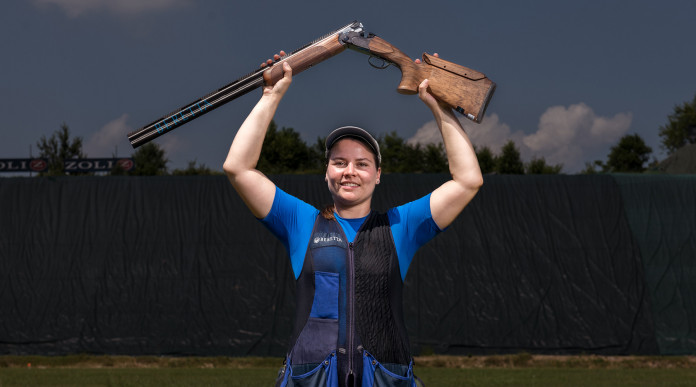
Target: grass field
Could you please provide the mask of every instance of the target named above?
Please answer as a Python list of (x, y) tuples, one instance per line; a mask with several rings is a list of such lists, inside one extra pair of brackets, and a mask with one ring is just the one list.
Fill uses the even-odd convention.
[[(654, 386), (696, 386), (696, 357), (648, 357), (538, 356), (520, 355), (468, 357), (434, 356), (416, 358), (417, 373), (427, 386)], [(281, 360), (273, 358), (184, 358), (93, 356), (81, 355), (60, 357), (14, 356), (0, 356), (0, 387), (15, 386), (272, 386)]]

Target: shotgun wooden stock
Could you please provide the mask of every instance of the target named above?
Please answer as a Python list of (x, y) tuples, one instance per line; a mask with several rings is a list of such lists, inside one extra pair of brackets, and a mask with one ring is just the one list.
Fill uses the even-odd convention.
[(397, 48), (378, 36), (373, 36), (365, 39), (368, 43), (366, 48), (370, 53), (396, 65), (402, 71), (402, 77), (396, 91), (402, 94), (417, 94), (420, 83), (427, 78), (429, 82), (429, 90), (436, 98), (452, 107), (475, 122), (480, 123), (497, 85), (482, 73), (425, 53), (422, 54), (423, 63), (416, 64), (412, 59)]

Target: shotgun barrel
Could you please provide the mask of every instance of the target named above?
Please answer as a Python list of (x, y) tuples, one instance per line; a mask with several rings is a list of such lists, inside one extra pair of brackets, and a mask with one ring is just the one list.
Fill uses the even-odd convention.
[(135, 131), (131, 132), (127, 136), (132, 146), (136, 148), (174, 129), (264, 85), (273, 85), (283, 76), (282, 63), (287, 61), (293, 69), (293, 74), (298, 74), (308, 68), (345, 50), (345, 44), (339, 38), (340, 34), (350, 31), (355, 32), (362, 32), (362, 24), (356, 21), (323, 36), (309, 43), (287, 55), (267, 68), (260, 68), (245, 76), (154, 121)]

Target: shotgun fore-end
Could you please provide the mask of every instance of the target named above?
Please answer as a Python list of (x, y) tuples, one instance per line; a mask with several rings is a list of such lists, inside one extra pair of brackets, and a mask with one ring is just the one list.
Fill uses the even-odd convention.
[(295, 75), (319, 63), (332, 57), (345, 50), (345, 45), (339, 41), (337, 34), (325, 39), (292, 55), (286, 57), (273, 64), (274, 65), (263, 73), (264, 83), (267, 86), (276, 84), (284, 75), (282, 63), (286, 62), (291, 66), (293, 75)]

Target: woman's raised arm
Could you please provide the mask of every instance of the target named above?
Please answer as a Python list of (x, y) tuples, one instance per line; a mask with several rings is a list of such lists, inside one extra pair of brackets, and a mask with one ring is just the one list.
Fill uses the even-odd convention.
[(292, 79), (292, 70), (287, 63), (283, 63), (284, 77), (273, 86), (266, 86), (263, 90), (263, 95), (239, 129), (232, 143), (227, 157), (224, 163), (223, 168), (230, 181), (254, 216), (258, 218), (263, 218), (269, 213), (272, 206), (275, 194), (275, 184), (256, 168), (260, 155), (266, 132), (280, 102), (288, 89)]
[(434, 222), (442, 229), (449, 226), (476, 194), (483, 183), (483, 179), (474, 148), (471, 142), (451, 108), (436, 100), (428, 91), (428, 80), (426, 79), (419, 85), (419, 96), (430, 109), (434, 115), (437, 125), (441, 132), (448, 160), (452, 180), (445, 183), (433, 192), (430, 200), (431, 212)]

